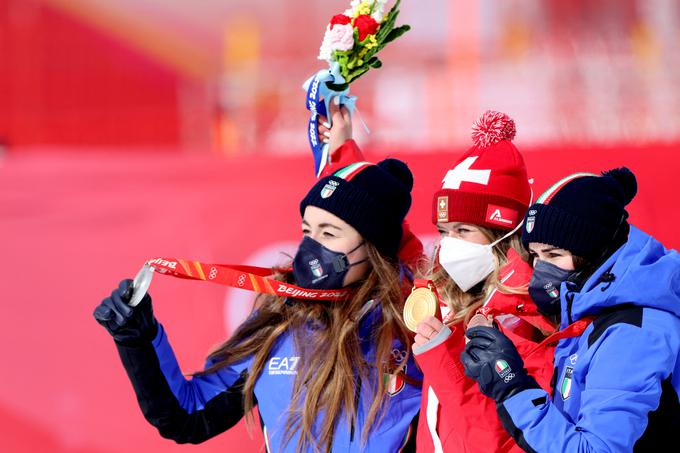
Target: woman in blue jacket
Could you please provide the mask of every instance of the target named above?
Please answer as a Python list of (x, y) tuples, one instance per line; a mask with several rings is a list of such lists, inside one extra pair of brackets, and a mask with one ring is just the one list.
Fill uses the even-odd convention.
[(541, 311), (558, 319), (565, 337), (558, 342), (555, 352), (552, 396), (541, 390), (527, 373), (512, 344), (493, 328), (481, 327), (468, 330), (470, 340), (462, 357), (468, 376), (476, 379), (485, 394), (496, 400), (499, 415), (505, 427), (526, 451), (592, 452), (647, 451), (671, 448), (680, 430), (680, 360), (680, 257), (676, 251), (666, 249), (654, 238), (628, 224), (625, 208), (638, 191), (635, 177), (626, 167), (609, 171), (600, 176), (582, 173), (569, 176), (553, 186), (528, 210), (522, 240), (534, 258), (534, 273), (528, 290)]
[(252, 314), (237, 330), (233, 336), (209, 355), (205, 370), (187, 381), (180, 370), (163, 327), (154, 318), (149, 295), (133, 309), (122, 298), (131, 283), (128, 279), (95, 309), (94, 316), (112, 335), (145, 417), (163, 436), (181, 443), (200, 443), (230, 428), (257, 406), (268, 451), (396, 451), (413, 445), (412, 426), (416, 426), (420, 400), (420, 375), (410, 355), (408, 333), (400, 321), (403, 308), (401, 285), (402, 268), (397, 258), (404, 218), (411, 204), (412, 175), (404, 163), (391, 158), (377, 164), (355, 163), (319, 180), (300, 203), (303, 239), (289, 271), (281, 271), (280, 279), (311, 289), (352, 288), (351, 297), (339, 302), (321, 302), (261, 295)]

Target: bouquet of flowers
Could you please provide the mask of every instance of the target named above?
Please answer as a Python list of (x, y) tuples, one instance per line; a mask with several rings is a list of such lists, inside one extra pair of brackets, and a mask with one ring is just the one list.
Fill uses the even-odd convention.
[(399, 12), (400, 0), (397, 0), (388, 13), (384, 14), (385, 5), (388, 0), (352, 0), (350, 9), (333, 17), (327, 27), (318, 58), (327, 61), (331, 66), (336, 63), (345, 82), (331, 84), (330, 88), (341, 91), (347, 88), (351, 82), (357, 79), (371, 69), (381, 67), (382, 63), (376, 55), (381, 50), (389, 43), (397, 39), (410, 29), (410, 25), (394, 26)]
[[(330, 99), (335, 98), (351, 112), (355, 109), (356, 97), (349, 95), (349, 85), (372, 68), (380, 68), (382, 64), (376, 53), (411, 29), (408, 25), (395, 26), (399, 10), (400, 0), (396, 0), (392, 8), (385, 14), (385, 7), (388, 0), (352, 0), (350, 8), (342, 14), (335, 15), (327, 26), (318, 58), (327, 62), (330, 67), (320, 71), (305, 82), (302, 87), (307, 92), (306, 107), (311, 112), (307, 132), (315, 163), (315, 173), (319, 175), (329, 160), (328, 146), (320, 143), (317, 137), (318, 119), (319, 115), (328, 116)], [(331, 124), (331, 118), (326, 119)]]

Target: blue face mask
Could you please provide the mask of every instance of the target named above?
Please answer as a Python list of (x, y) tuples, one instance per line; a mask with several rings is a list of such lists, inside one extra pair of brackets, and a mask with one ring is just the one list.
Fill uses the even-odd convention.
[(363, 242), (346, 254), (333, 251), (306, 235), (302, 241), (293, 260), (293, 274), (298, 286), (309, 289), (338, 289), (343, 287), (344, 280), (350, 268), (367, 260), (366, 259), (350, 264), (348, 256), (362, 246)]
[(554, 316), (560, 314), (560, 289), (561, 283), (568, 280), (576, 271), (565, 270), (557, 266), (542, 260), (538, 260), (535, 265), (532, 277), (530, 281), (528, 289), (530, 296), (536, 305), (539, 312), (547, 316)]

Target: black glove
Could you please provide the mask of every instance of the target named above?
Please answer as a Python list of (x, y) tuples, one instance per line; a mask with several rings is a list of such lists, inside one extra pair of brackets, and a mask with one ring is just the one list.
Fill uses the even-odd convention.
[(158, 324), (153, 314), (150, 294), (147, 293), (142, 300), (135, 308), (128, 305), (129, 295), (128, 290), (133, 281), (129, 279), (120, 282), (119, 287), (112, 292), (110, 297), (106, 298), (95, 308), (93, 316), (111, 335), (117, 343), (128, 346), (132, 346), (152, 341), (157, 334)]
[(516, 393), (529, 388), (540, 388), (533, 377), (529, 376), (524, 366), (523, 361), (512, 342), (501, 332), (495, 328), (481, 326), (468, 329), (466, 335), (470, 340), (461, 356), (461, 360), (465, 368), (465, 374), (478, 382), (480, 389), (482, 393), (500, 403)]

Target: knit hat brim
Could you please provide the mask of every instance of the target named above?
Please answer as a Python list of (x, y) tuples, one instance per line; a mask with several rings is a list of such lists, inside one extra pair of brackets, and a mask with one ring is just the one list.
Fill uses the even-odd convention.
[(541, 243), (567, 250), (576, 256), (591, 260), (598, 258), (603, 245), (612, 241), (612, 232), (595, 223), (589, 222), (581, 217), (577, 217), (558, 207), (538, 203), (531, 206), (528, 211), (525, 224), (522, 230), (522, 243), (527, 250), (530, 243)]
[(432, 223), (460, 222), (478, 225), (488, 228), (509, 231), (515, 228), (523, 219), (527, 205), (517, 200), (494, 194), (465, 192), (459, 190), (441, 189), (435, 193), (432, 202)]
[(604, 172), (599, 176), (593, 173), (574, 173), (563, 178), (551, 186), (528, 210), (522, 236), (522, 241), (525, 248), (532, 242), (542, 243), (568, 250), (574, 255), (584, 258), (591, 262), (597, 262), (625, 242), (629, 233), (628, 214), (625, 208), (632, 200), (637, 192), (637, 182), (635, 176), (629, 169), (623, 167)]
[[(337, 216), (357, 230), (362, 237), (372, 244), (380, 251), (390, 257), (396, 257), (402, 234), (402, 229), (401, 225), (403, 218), (387, 209), (366, 191), (362, 190), (339, 178), (331, 176), (318, 181), (303, 200), (300, 205), (300, 212), (303, 217), (307, 206), (314, 206), (325, 210)], [(330, 196), (324, 196), (330, 190), (334, 190)], [(331, 182), (337, 183), (337, 186)]]
[(333, 174), (319, 180), (300, 203), (300, 212), (303, 217), (307, 206), (312, 205), (332, 213), (356, 229), (365, 240), (375, 246), (381, 254), (392, 259), (396, 259), (402, 235), (402, 224), (411, 204), (411, 192), (413, 185), (413, 177), (407, 165), (400, 160), (389, 158), (375, 164), (361, 162), (349, 165)]

